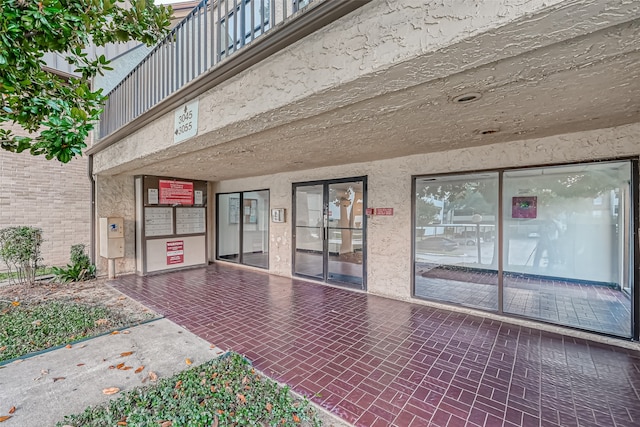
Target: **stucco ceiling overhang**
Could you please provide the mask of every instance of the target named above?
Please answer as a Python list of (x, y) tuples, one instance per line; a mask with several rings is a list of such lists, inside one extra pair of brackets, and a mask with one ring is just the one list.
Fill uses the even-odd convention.
[[(571, 37), (560, 37), (546, 45), (542, 39), (552, 39), (551, 34), (534, 34), (533, 29), (541, 19), (555, 20), (560, 29), (563, 17), (584, 10), (584, 2), (569, 2), (568, 6), (542, 16), (528, 16), (515, 23), (470, 37), (445, 48), (398, 63), (277, 109), (199, 136), (170, 148), (102, 169), (103, 174), (149, 174), (215, 181), (418, 154), (616, 126), (640, 121), (640, 7), (628, 7), (626, 16), (615, 20), (605, 14), (586, 28), (572, 28)], [(453, 97), (468, 92), (482, 93), (480, 100), (464, 104), (452, 102)], [(520, 40), (519, 49), (507, 44), (507, 40)]]

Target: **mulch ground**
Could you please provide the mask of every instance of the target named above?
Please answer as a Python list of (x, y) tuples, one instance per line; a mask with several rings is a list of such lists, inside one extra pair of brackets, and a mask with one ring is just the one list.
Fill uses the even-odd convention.
[(82, 282), (75, 282), (63, 284), (45, 280), (38, 281), (34, 284), (25, 284), (11, 285), (7, 283), (0, 285), (0, 300), (11, 302), (15, 301), (34, 304), (50, 301), (68, 301), (80, 304), (91, 305), (103, 305), (124, 317), (133, 325), (159, 316), (154, 312), (138, 302), (122, 294), (108, 285), (107, 279), (103, 278)]

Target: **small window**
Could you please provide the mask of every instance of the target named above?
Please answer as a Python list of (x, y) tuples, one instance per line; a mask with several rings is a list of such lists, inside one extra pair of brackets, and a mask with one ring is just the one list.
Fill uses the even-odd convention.
[(305, 7), (311, 3), (311, 0), (293, 0), (293, 11), (295, 12)]
[[(230, 54), (262, 34), (270, 28), (270, 0), (245, 0), (232, 9), (226, 17), (222, 18), (220, 22), (221, 28), (221, 50), (220, 54), (224, 56)], [(250, 7), (253, 2), (253, 9)]]

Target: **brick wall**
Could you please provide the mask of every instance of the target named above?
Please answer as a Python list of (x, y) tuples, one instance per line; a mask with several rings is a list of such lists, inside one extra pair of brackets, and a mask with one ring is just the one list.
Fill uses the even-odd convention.
[[(0, 150), (0, 228), (22, 225), (35, 226), (43, 229), (43, 238), (42, 253), (45, 265), (52, 266), (64, 265), (69, 262), (70, 245), (84, 242), (89, 250), (90, 232), (90, 183), (87, 173), (87, 158), (74, 159), (69, 164), (62, 164), (56, 160), (47, 161), (43, 156), (34, 157), (27, 152), (16, 154)], [(0, 271), (5, 270), (5, 266), (0, 261)]]

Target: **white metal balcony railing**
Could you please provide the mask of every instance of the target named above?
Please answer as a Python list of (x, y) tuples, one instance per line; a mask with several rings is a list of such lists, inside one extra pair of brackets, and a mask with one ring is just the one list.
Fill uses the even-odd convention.
[(315, 0), (202, 0), (183, 21), (174, 28), (167, 37), (156, 46), (108, 95), (100, 120), (99, 137), (103, 138), (146, 112), (166, 98), (258, 37)]

